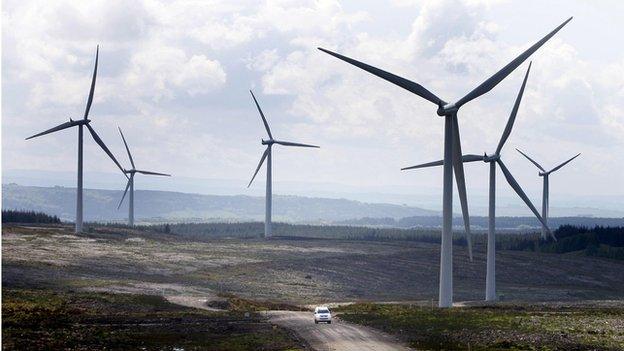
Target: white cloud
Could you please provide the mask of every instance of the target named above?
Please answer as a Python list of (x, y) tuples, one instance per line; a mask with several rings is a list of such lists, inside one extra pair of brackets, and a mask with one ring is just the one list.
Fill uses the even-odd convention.
[[(205, 176), (247, 178), (254, 169), (259, 154), (257, 143), (263, 132), (247, 90), (259, 83), (258, 96), (276, 134), (305, 142), (311, 140), (324, 146), (318, 154), (280, 153), (280, 163), (298, 165), (275, 170), (280, 179), (329, 181), (351, 184), (416, 184), (426, 189), (438, 185), (438, 179), (425, 173), (400, 174), (398, 167), (441, 157), (442, 120), (435, 115), (435, 106), (383, 80), (316, 50), (317, 46), (326, 47), (421, 83), (447, 101), (459, 98), (552, 28), (525, 18), (526, 26), (539, 28), (538, 34), (517, 34), (504, 17), (492, 15), (493, 10), (514, 5), (478, 0), (396, 1), (397, 7), (366, 3), (349, 4), (336, 1), (168, 1), (147, 0), (131, 2), (13, 1), (3, 2), (3, 167), (14, 168), (73, 166), (75, 154), (67, 151), (63, 134), (25, 144), (23, 137), (82, 113), (88, 90), (95, 45), (101, 43), (101, 58), (93, 112), (103, 138), (122, 154), (115, 126), (121, 124), (141, 158), (200, 177)], [(512, 157), (513, 146), (530, 146), (532, 150), (541, 150), (546, 161), (556, 162), (572, 151), (584, 151), (579, 163), (587, 172), (567, 179), (566, 191), (579, 191), (574, 182), (584, 182), (598, 192), (607, 188), (587, 179), (602, 179), (610, 184), (624, 158), (624, 116), (624, 60), (610, 62), (596, 54), (590, 61), (580, 49), (579, 38), (570, 35), (574, 20), (533, 56), (534, 64), (516, 126), (505, 151), (508, 165), (526, 181), (533, 179), (522, 160)], [(490, 151), (496, 146), (526, 68), (526, 63), (491, 92), (464, 107), (460, 119), (463, 147), (466, 152)], [(412, 24), (386, 31), (371, 29), (382, 10), (395, 16), (413, 13)], [(93, 149), (99, 170), (111, 170), (101, 152)], [(298, 170), (308, 162), (315, 163), (305, 175)], [(54, 156), (40, 149), (44, 144)]]
[(126, 89), (133, 91), (142, 96), (156, 101), (164, 97), (175, 98), (175, 91), (180, 90), (190, 95), (206, 93), (225, 83), (226, 79), (226, 74), (219, 61), (211, 60), (203, 55), (195, 55), (188, 57), (183, 50), (171, 47), (154, 45), (132, 55), (125, 79)]

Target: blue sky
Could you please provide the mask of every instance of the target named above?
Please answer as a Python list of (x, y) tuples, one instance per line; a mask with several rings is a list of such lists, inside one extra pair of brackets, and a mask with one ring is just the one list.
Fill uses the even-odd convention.
[[(428, 102), (316, 50), (320, 45), (419, 82), (447, 100), (458, 99), (568, 17), (576, 18), (532, 57), (533, 67), (514, 130), (502, 154), (508, 166), (535, 200), (542, 188), (536, 169), (513, 150), (518, 146), (549, 168), (581, 151), (582, 156), (560, 171), (551, 182), (552, 192), (574, 196), (613, 195), (624, 197), (622, 181), (624, 157), (624, 57), (617, 34), (624, 32), (624, 25), (616, 16), (624, 12), (621, 1), (491, 1), (469, 0), (421, 1), (399, 0), (384, 3), (376, 1), (143, 1), (3, 1), (2, 15), (2, 171), (21, 169), (73, 172), (76, 161), (76, 132), (71, 130), (24, 142), (25, 137), (83, 114), (96, 46), (100, 43), (100, 68), (91, 119), (95, 128), (124, 165), (128, 163), (116, 126), (123, 128), (138, 167), (198, 178), (240, 179), (244, 183), (250, 178), (263, 150), (259, 142), (265, 133), (248, 91), (253, 88), (277, 138), (319, 144), (321, 149), (280, 148), (274, 152), (275, 179), (279, 181), (331, 183), (366, 189), (381, 185), (404, 186), (407, 192), (435, 193), (441, 186), (441, 170), (401, 172), (399, 168), (441, 157), (443, 123)], [(527, 67), (528, 61), (488, 94), (466, 105), (460, 117), (463, 150), (473, 154), (494, 151)], [(85, 169), (95, 172), (114, 172), (114, 166), (92, 140), (85, 141)], [(469, 193), (483, 195), (487, 185), (487, 165), (475, 164), (466, 168)], [(499, 173), (501, 194), (510, 194)]]

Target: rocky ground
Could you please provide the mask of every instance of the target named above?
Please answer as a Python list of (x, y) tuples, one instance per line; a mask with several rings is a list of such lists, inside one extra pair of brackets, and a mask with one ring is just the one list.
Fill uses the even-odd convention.
[[(429, 313), (437, 295), (439, 246), (429, 243), (298, 239), (218, 239), (198, 242), (183, 240), (173, 235), (140, 230), (96, 227), (81, 235), (74, 235), (69, 226), (30, 226), (4, 225), (2, 231), (2, 264), (4, 349), (20, 349), (24, 340), (47, 340), (51, 342), (85, 340), (67, 349), (119, 348), (125, 341), (136, 346), (136, 340), (151, 341), (151, 332), (141, 328), (109, 329), (111, 321), (120, 325), (161, 325), (149, 330), (173, 336), (159, 344), (148, 344), (147, 349), (169, 349), (184, 339), (185, 328), (168, 330), (167, 324), (181, 321), (218, 341), (221, 349), (253, 350), (266, 341), (268, 350), (309, 348), (315, 341), (303, 342), (285, 329), (275, 326), (258, 310), (297, 310), (296, 306), (358, 302), (353, 308), (343, 307), (343, 319), (384, 330), (414, 347), (436, 349), (435, 342), (441, 338), (458, 341), (454, 346), (477, 345), (491, 334), (470, 324), (445, 324), (447, 319)], [(622, 338), (622, 300), (624, 296), (624, 262), (590, 257), (575, 253), (563, 255), (501, 250), (497, 254), (498, 291), (502, 301), (489, 311), (478, 302), (482, 299), (485, 277), (484, 247), (476, 247), (474, 262), (469, 262), (464, 247), (455, 247), (454, 270), (455, 299), (463, 308), (451, 313), (469, 312), (456, 316), (452, 320), (474, 320), (476, 326), (483, 325), (481, 317), (510, 322), (496, 329), (501, 343), (483, 348), (507, 349), (505, 342), (547, 335), (545, 349), (564, 349), (571, 345), (560, 342), (575, 333), (602, 338), (596, 349), (617, 349), (618, 345), (602, 341), (606, 338)], [(73, 307), (86, 296), (94, 303), (82, 304), (88, 317), (102, 312), (104, 319), (72, 319), (52, 334), (48, 333), (44, 318), (33, 324), (25, 323), (38, 311), (23, 294), (60, 294), (63, 306)], [(134, 319), (117, 321), (120, 312), (107, 312), (114, 304), (100, 310), (102, 295), (125, 301), (123, 296), (142, 296), (150, 301)], [(120, 335), (119, 343), (103, 345), (86, 328), (78, 337), (71, 333), (75, 326), (84, 324), (99, 332)], [(203, 309), (199, 316), (190, 310), (174, 310), (179, 305)], [(532, 309), (518, 317), (519, 310), (542, 305), (546, 310)], [(573, 313), (587, 310), (588, 306), (601, 315)], [(518, 330), (514, 321), (522, 321), (522, 334), (509, 333)], [(204, 345), (191, 343), (184, 349), (204, 349)], [(596, 321), (607, 323), (607, 329), (594, 328)], [(372, 311), (368, 301), (375, 301), (381, 309)], [(219, 329), (220, 321), (237, 326)], [(120, 306), (132, 311), (131, 303), (123, 302)], [(176, 313), (161, 315), (163, 310), (173, 309)], [(44, 349), (51, 345), (44, 342), (35, 348)], [(461, 326), (457, 332), (446, 333), (457, 325)], [(405, 317), (394, 321), (394, 314)], [(358, 339), (347, 334), (346, 339)], [(566, 320), (566, 316), (580, 317)]]
[[(69, 227), (42, 227), (4, 226), (2, 238), (3, 285), (14, 287), (45, 286), (70, 286), (92, 291), (127, 292), (173, 295), (215, 295), (226, 292), (251, 299), (281, 301), (293, 304), (308, 304), (349, 301), (382, 301), (429, 300), (437, 298), (439, 247), (435, 244), (412, 242), (381, 242), (336, 240), (224, 239), (201, 242), (178, 240), (175, 236), (158, 233), (107, 228), (95, 228), (91, 233), (75, 236)], [(498, 290), (502, 300), (543, 301), (618, 299), (624, 297), (624, 262), (588, 257), (578, 254), (543, 254), (531, 252), (501, 251), (497, 253), (497, 274)], [(483, 248), (477, 246), (474, 261), (470, 262), (463, 247), (455, 247), (454, 273), (455, 301), (482, 300), (485, 278), (485, 257)]]

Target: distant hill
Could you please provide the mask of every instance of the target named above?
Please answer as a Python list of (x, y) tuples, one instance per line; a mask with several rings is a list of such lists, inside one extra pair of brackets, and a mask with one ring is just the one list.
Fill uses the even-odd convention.
[[(135, 216), (138, 220), (151, 221), (163, 220), (176, 221), (187, 220), (191, 221), (224, 220), (262, 220), (264, 216), (264, 197), (258, 197), (238, 195), (233, 196), (205, 195), (163, 191), (135, 190)], [(384, 217), (396, 219), (412, 216), (438, 216), (437, 212), (414, 207), (400, 205), (367, 203), (351, 200), (274, 195), (273, 213), (275, 221), (326, 223), (366, 217)], [(23, 186), (15, 184), (2, 184), (2, 209), (21, 209), (38, 211), (57, 216), (64, 220), (73, 220), (75, 216), (75, 188)], [(85, 221), (113, 221), (127, 219), (127, 201), (117, 211), (117, 206), (123, 191), (113, 190), (84, 189), (84, 211)]]

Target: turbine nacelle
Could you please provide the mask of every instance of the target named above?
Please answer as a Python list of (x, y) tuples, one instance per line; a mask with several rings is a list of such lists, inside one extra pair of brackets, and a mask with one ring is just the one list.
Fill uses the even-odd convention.
[(271, 139), (266, 140), (262, 139), (261, 138), (261, 143), (262, 145), (266, 145), (270, 146), (275, 143), (275, 140)]
[(549, 173), (550, 172), (540, 172), (537, 174), (541, 177), (547, 176)]
[(487, 153), (484, 153), (483, 158), (483, 160), (485, 163), (489, 163), (498, 161), (500, 158), (500, 154), (487, 155)]
[(444, 104), (444, 105), (441, 103), (438, 108), (437, 111), (438, 116), (445, 116), (453, 114), (457, 112), (459, 108), (453, 103)]
[(74, 120), (71, 118), (69, 118), (69, 122), (71, 123), (75, 123), (75, 125), (85, 125), (90, 123), (92, 121), (89, 119), (82, 119)]

